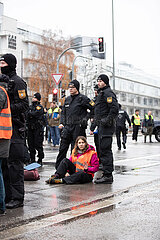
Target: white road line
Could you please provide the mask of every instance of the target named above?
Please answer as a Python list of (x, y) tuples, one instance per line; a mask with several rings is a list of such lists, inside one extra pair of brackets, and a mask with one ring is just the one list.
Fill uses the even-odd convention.
[(143, 192), (141, 189), (137, 192), (133, 193), (125, 195), (120, 195), (95, 203), (92, 204), (87, 206), (82, 207), (78, 209), (71, 210), (67, 212), (53, 216), (49, 217), (39, 220), (20, 226), (9, 229), (7, 229), (0, 233), (0, 238), (6, 240), (14, 239), (19, 237), (23, 237), (25, 235), (23, 234), (32, 233), (33, 231), (37, 231), (44, 228), (70, 220), (79, 217), (83, 216), (87, 214), (93, 213), (99, 210), (102, 210), (108, 207), (118, 205), (116, 204), (122, 203), (127, 200), (131, 199), (131, 200), (146, 193), (150, 193), (152, 191), (159, 189), (160, 185), (152, 186), (151, 185), (151, 189), (148, 185), (143, 189)]
[(151, 159), (155, 157), (159, 157), (160, 155), (160, 154), (158, 154), (156, 155), (145, 156), (134, 158), (130, 158), (122, 160), (117, 160), (113, 161), (116, 163), (114, 164), (119, 163), (123, 163), (129, 161), (133, 161), (141, 159)]

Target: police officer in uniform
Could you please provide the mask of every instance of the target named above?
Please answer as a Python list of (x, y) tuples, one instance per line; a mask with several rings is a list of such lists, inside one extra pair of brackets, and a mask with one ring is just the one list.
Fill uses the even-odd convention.
[(116, 134), (117, 142), (118, 150), (121, 150), (121, 131), (122, 133), (122, 137), (123, 139), (122, 144), (124, 149), (126, 149), (127, 133), (126, 125), (126, 121), (128, 122), (130, 129), (131, 127), (131, 122), (129, 116), (125, 110), (121, 109), (121, 104), (119, 104), (119, 112), (118, 117), (116, 123)]
[[(118, 113), (119, 108), (116, 96), (109, 86), (109, 79), (107, 75), (103, 74), (101, 74), (98, 78), (98, 87), (99, 87), (97, 99), (95, 105), (95, 114), (94, 121), (95, 121), (98, 128), (99, 150), (99, 158), (103, 165), (103, 174), (101, 178), (95, 180), (95, 183), (99, 184), (100, 183), (111, 183), (113, 182), (113, 178), (112, 173), (114, 169), (113, 166), (112, 142), (112, 137), (115, 130), (115, 124)], [(94, 128), (92, 128), (93, 124), (90, 129), (92, 131), (89, 133), (93, 134)]]
[(59, 151), (56, 162), (56, 170), (59, 165), (61, 161), (65, 158), (70, 144), (71, 144), (71, 151), (74, 147), (75, 141), (78, 136), (86, 136), (85, 129), (86, 131), (87, 126), (88, 114), (87, 110), (88, 108), (91, 112), (92, 111), (94, 103), (94, 102), (90, 100), (87, 96), (81, 94), (79, 91), (80, 84), (77, 80), (73, 80), (69, 83), (69, 87), (70, 95), (65, 100), (65, 102), (62, 108), (60, 123), (59, 127), (61, 130), (61, 139)]
[(16, 58), (13, 54), (7, 53), (0, 58), (0, 65), (2, 74), (9, 76), (8, 93), (10, 100), (11, 108), (12, 122), (13, 132), (11, 140), (10, 150), (9, 154), (8, 163), (9, 177), (8, 174), (4, 174), (6, 178), (10, 180), (7, 185), (5, 190), (6, 192), (6, 208), (15, 208), (23, 206), (24, 196), (24, 168), (23, 164), (24, 160), (24, 149), (25, 127), (25, 114), (29, 107), (27, 92), (27, 85), (23, 79), (19, 77), (16, 73), (16, 66), (17, 62)]
[(44, 157), (43, 146), (44, 134), (44, 111), (43, 106), (40, 104), (41, 96), (39, 92), (35, 93), (32, 99), (32, 103), (29, 108), (29, 111), (27, 115), (28, 136), (28, 144), (30, 153), (31, 163), (35, 162), (36, 149), (38, 152), (38, 163), (42, 165), (42, 160)]

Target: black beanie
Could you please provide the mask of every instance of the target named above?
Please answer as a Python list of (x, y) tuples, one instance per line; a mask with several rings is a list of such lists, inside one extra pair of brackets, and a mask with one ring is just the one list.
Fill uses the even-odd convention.
[(109, 79), (107, 75), (103, 74), (99, 75), (99, 76), (97, 80), (102, 80), (107, 86), (109, 83)]
[(39, 102), (41, 99), (41, 97), (40, 92), (39, 94), (38, 92), (34, 94), (34, 98), (36, 98)]
[(14, 70), (16, 68), (17, 60), (15, 56), (13, 54), (7, 53), (8, 54), (4, 54), (0, 59), (0, 61), (5, 61), (8, 65), (10, 68)]
[(3, 74), (1, 74), (0, 77), (0, 82), (3, 82), (8, 83), (9, 81), (9, 77), (7, 75)]
[(73, 80), (69, 83), (69, 86), (73, 85), (77, 90), (79, 93), (80, 83), (76, 80), (77, 79)]

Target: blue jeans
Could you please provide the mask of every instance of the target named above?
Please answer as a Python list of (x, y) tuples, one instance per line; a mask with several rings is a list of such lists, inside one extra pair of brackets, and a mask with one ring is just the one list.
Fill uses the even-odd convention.
[(5, 211), (5, 190), (3, 178), (2, 170), (1, 166), (2, 164), (2, 160), (4, 159), (4, 161), (8, 159), (6, 159), (2, 158), (0, 158), (0, 210)]
[(59, 145), (60, 137), (60, 131), (58, 127), (59, 126), (52, 126), (54, 127), (50, 127), (51, 137), (53, 145)]

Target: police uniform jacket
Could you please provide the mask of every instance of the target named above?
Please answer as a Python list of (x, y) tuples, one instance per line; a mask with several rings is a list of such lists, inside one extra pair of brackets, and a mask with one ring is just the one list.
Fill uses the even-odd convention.
[[(94, 113), (95, 113), (94, 121), (98, 127), (101, 123), (104, 127), (112, 127), (115, 125), (115, 121), (117, 117), (118, 113), (119, 107), (116, 96), (112, 90), (111, 89), (109, 85), (103, 88), (98, 90), (98, 94), (95, 105), (95, 109)], [(91, 131), (95, 130), (94, 129), (93, 130), (91, 126)], [(95, 127), (95, 124), (92, 125)]]
[(92, 111), (94, 103), (86, 96), (80, 93), (79, 93), (76, 95), (67, 97), (64, 104), (62, 108), (61, 117), (60, 123), (64, 125), (74, 125), (79, 124), (83, 126), (81, 127), (86, 127), (87, 125), (87, 120), (88, 114), (87, 110), (88, 108), (91, 112)]
[(126, 124), (125, 126), (126, 119), (128, 123), (131, 128), (131, 122), (129, 116), (125, 110), (121, 109), (119, 109), (119, 112), (118, 117), (116, 123), (116, 127), (120, 127), (125, 128)]
[(29, 107), (28, 97), (27, 92), (27, 85), (25, 81), (17, 75), (15, 71), (14, 70), (11, 74), (10, 72), (9, 78), (10, 78), (8, 86), (8, 94), (10, 99), (11, 109), (12, 118), (13, 130), (15, 126), (16, 127), (19, 129), (21, 129), (25, 127), (25, 114)]
[(39, 103), (41, 102), (36, 101), (32, 103), (29, 107), (29, 111), (27, 115), (27, 125), (29, 129), (38, 129), (38, 128), (42, 129), (44, 124), (44, 111), (43, 106)]

